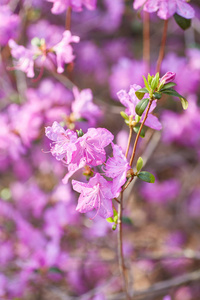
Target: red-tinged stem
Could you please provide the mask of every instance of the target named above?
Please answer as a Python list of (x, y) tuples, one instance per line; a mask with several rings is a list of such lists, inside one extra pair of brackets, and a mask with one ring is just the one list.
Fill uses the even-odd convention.
[(127, 147), (125, 157), (126, 155), (126, 159), (127, 158), (130, 146), (132, 136), (133, 128), (132, 126), (129, 126), (129, 135)]
[(129, 300), (130, 298), (129, 294), (128, 293), (128, 285), (126, 275), (125, 265), (124, 261), (123, 246), (123, 242), (122, 235), (123, 237), (122, 228), (122, 219), (123, 201), (123, 192), (121, 192), (121, 199), (119, 204), (118, 205), (118, 255), (119, 265), (122, 281), (123, 279), (123, 285), (124, 291), (126, 295), (126, 299)]
[(144, 118), (142, 122), (139, 130), (136, 137), (133, 149), (132, 154), (130, 161), (130, 163), (129, 163), (132, 168), (133, 161), (135, 156), (136, 149), (138, 142), (141, 131), (147, 118), (151, 105), (153, 101), (153, 99), (150, 99), (149, 103), (148, 104), (146, 112)]
[(147, 74), (150, 70), (150, 26), (149, 17), (149, 13), (144, 11), (143, 14), (143, 60), (145, 64)]
[(72, 8), (69, 6), (67, 10), (66, 17), (66, 21), (65, 26), (66, 30), (70, 30), (71, 28), (71, 14)]
[(160, 72), (161, 65), (164, 57), (164, 53), (166, 41), (167, 36), (168, 20), (165, 20), (164, 25), (163, 33), (160, 49), (158, 60), (157, 59), (156, 73), (159, 72)]

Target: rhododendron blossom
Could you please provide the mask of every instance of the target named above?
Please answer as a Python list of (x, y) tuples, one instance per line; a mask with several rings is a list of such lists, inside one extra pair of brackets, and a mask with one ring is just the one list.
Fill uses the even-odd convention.
[(97, 211), (94, 217), (98, 214), (102, 217), (105, 218), (111, 217), (113, 214), (112, 205), (112, 201), (113, 195), (112, 197), (111, 187), (112, 183), (103, 178), (102, 176), (97, 173), (95, 176), (90, 179), (88, 183), (84, 183), (80, 182), (74, 180), (72, 181), (73, 189), (81, 194), (79, 197), (78, 204), (76, 210), (77, 210), (82, 213), (85, 213), (93, 210), (94, 209), (98, 210)]
[(117, 145), (112, 144), (113, 152), (113, 157), (110, 157), (107, 161), (105, 165), (105, 173), (107, 177), (113, 178), (113, 183), (112, 190), (114, 196), (115, 194), (115, 197), (118, 197), (122, 187), (126, 181), (127, 172), (130, 168), (130, 167), (125, 156), (122, 151), (121, 147), (120, 147)]
[(96, 8), (96, 4), (97, 0), (47, 0), (48, 2), (52, 2), (53, 4), (53, 8), (52, 6), (51, 12), (54, 14), (59, 14), (63, 12), (69, 7), (70, 7), (75, 11), (82, 11), (82, 6), (84, 5), (87, 9), (92, 10)]
[[(135, 92), (141, 88), (139, 85), (138, 85), (135, 84), (130, 86), (130, 89), (128, 93), (124, 90), (120, 90), (117, 94), (118, 97), (120, 101), (126, 108), (126, 110), (125, 111), (128, 116), (133, 116), (134, 119), (136, 115), (135, 108), (137, 104), (138, 104), (140, 100), (136, 97)], [(154, 109), (155, 109), (156, 105), (156, 101), (155, 100), (151, 106), (148, 116), (146, 120), (145, 125), (152, 128), (156, 130), (161, 130), (162, 128), (162, 126), (157, 117), (151, 114)], [(144, 112), (140, 121), (141, 123), (144, 118), (145, 112), (145, 111)], [(145, 93), (144, 98), (148, 98), (148, 95), (146, 94)]]
[(171, 17), (176, 13), (181, 16), (187, 19), (189, 19), (193, 18), (195, 13), (193, 8), (188, 4), (186, 0), (134, 0), (134, 1), (133, 5), (134, 9), (138, 9), (142, 6), (143, 6), (143, 10), (148, 12), (150, 13), (158, 11), (158, 16), (162, 19), (167, 19)]

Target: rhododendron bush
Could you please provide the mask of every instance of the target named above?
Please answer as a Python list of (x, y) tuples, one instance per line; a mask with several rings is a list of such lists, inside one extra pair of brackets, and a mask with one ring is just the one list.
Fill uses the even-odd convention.
[(200, 4), (196, 0), (0, 0), (0, 177), (0, 300), (60, 300), (64, 299), (101, 300), (141, 299), (168, 300), (200, 300), (200, 238), (199, 234), (200, 216), (200, 147), (200, 108), (199, 104), (200, 60)]

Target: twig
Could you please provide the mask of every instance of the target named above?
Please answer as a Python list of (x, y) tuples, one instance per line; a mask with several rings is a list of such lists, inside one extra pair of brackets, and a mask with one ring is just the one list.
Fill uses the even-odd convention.
[(65, 26), (66, 30), (70, 30), (71, 26), (71, 15), (72, 9), (70, 5), (67, 10), (66, 17), (66, 21)]
[(145, 65), (147, 73), (149, 72), (150, 68), (150, 26), (149, 17), (149, 13), (144, 11), (143, 14), (143, 58)]
[(141, 131), (147, 118), (149, 110), (150, 110), (151, 105), (153, 101), (153, 99), (150, 99), (149, 103), (148, 104), (146, 112), (143, 120), (140, 126), (140, 128), (137, 134), (134, 145), (132, 154), (129, 165), (132, 166), (136, 150), (136, 149), (138, 142)]
[(168, 24), (168, 20), (165, 20), (164, 25), (163, 33), (160, 49), (158, 60), (157, 59), (156, 73), (159, 72), (160, 72), (161, 65), (164, 57), (164, 51), (166, 42), (167, 32)]

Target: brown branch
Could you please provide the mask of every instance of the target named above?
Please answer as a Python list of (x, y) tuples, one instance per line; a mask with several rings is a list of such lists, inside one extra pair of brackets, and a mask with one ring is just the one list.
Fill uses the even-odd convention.
[(149, 13), (144, 11), (143, 14), (143, 60), (145, 64), (145, 66), (147, 73), (149, 72), (150, 68), (150, 26), (149, 17)]
[(66, 20), (65, 25), (66, 30), (70, 30), (71, 26), (71, 16), (72, 8), (69, 6), (67, 10), (66, 16)]
[(165, 20), (164, 25), (163, 33), (160, 49), (159, 56), (157, 62), (156, 69), (156, 73), (159, 72), (160, 72), (161, 65), (164, 57), (164, 53), (166, 41), (167, 36), (168, 20)]
[(132, 166), (133, 162), (136, 150), (136, 149), (138, 142), (141, 131), (147, 118), (151, 105), (153, 101), (153, 99), (150, 99), (149, 103), (148, 104), (146, 112), (144, 118), (142, 122), (139, 130), (136, 137), (133, 149), (132, 155), (130, 161), (130, 163), (129, 163), (132, 168)]

